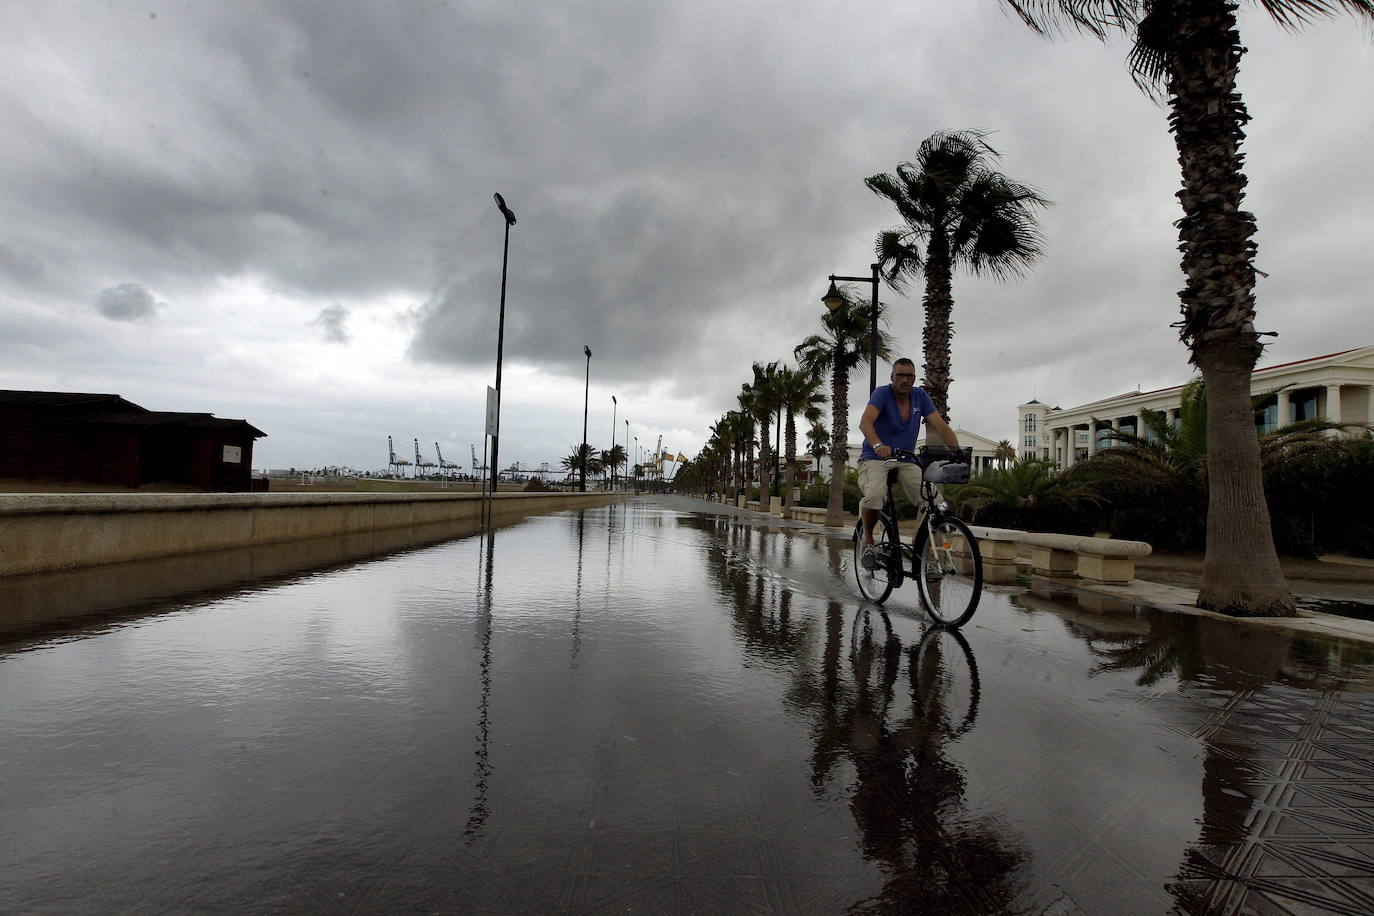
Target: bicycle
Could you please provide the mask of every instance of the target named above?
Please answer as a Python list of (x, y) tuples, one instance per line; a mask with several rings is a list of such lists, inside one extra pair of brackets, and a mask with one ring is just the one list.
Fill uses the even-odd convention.
[[(853, 564), (860, 593), (875, 604), (882, 604), (907, 577), (915, 579), (923, 608), (939, 627), (960, 627), (972, 617), (981, 596), (983, 576), (982, 560), (977, 541), (965, 523), (952, 514), (935, 485), (943, 483), (967, 483), (973, 448), (922, 446), (916, 453), (895, 449), (892, 457), (884, 462), (888, 469), (886, 501), (874, 525), (873, 544), (877, 565), (867, 570), (863, 564), (863, 520), (856, 525), (853, 543)], [(898, 528), (893, 488), (901, 461), (916, 462), (923, 470), (921, 489), (921, 522), (910, 546), (903, 545)], [(905, 568), (904, 558), (911, 557), (910, 571)]]

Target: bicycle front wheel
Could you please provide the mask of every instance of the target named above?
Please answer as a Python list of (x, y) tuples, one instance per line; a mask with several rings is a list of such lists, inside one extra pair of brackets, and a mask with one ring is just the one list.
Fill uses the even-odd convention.
[(946, 516), (935, 519), (921, 530), (914, 571), (922, 604), (935, 623), (944, 627), (961, 627), (974, 613), (981, 595), (983, 577), (982, 562), (976, 539), (965, 524), (957, 518)]
[(881, 515), (875, 523), (873, 533), (874, 541), (875, 563), (872, 569), (865, 568), (863, 561), (863, 524), (861, 520), (855, 527), (853, 542), (852, 564), (860, 592), (867, 599), (880, 605), (891, 593), (895, 576), (901, 574), (893, 569), (900, 564), (900, 554), (894, 559), (891, 555), (891, 545), (899, 542), (891, 521), (886, 515)]

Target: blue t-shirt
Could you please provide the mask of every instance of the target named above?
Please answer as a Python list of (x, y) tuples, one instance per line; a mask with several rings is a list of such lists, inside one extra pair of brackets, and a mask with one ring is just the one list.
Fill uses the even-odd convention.
[[(891, 384), (877, 387), (873, 392), (868, 403), (878, 408), (878, 415), (874, 422), (874, 427), (883, 445), (914, 452), (922, 418), (936, 412), (936, 408), (928, 394), (919, 386), (913, 387), (910, 394), (911, 410), (909, 418), (904, 422)], [(865, 440), (858, 460), (879, 459), (873, 447)]]

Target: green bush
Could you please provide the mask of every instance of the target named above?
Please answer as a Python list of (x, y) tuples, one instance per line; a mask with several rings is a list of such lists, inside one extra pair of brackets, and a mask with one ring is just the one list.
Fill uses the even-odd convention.
[(1360, 439), (1333, 440), (1329, 446), (1301, 456), (1296, 460), (1280, 462), (1266, 474), (1265, 487), (1276, 544), (1280, 552), (1312, 556), (1322, 553), (1343, 553), (1374, 558), (1374, 521), (1368, 507), (1374, 507), (1374, 439), (1367, 435)]

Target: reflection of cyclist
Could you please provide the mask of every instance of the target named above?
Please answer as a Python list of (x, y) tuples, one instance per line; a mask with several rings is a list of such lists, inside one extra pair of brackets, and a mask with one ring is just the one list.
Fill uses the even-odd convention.
[[(891, 384), (877, 387), (873, 392), (861, 418), (860, 427), (865, 440), (859, 459), (859, 481), (863, 496), (860, 503), (860, 512), (864, 528), (862, 562), (865, 568), (872, 569), (876, 566), (873, 544), (873, 528), (885, 501), (887, 490), (887, 469), (883, 462), (892, 456), (893, 448), (914, 452), (922, 418), (947, 446), (959, 447), (956, 435), (936, 409), (927, 392), (915, 385), (915, 365), (910, 359), (902, 358), (894, 362), (891, 374)], [(903, 462), (898, 471), (898, 478), (909, 502), (920, 506), (921, 468), (913, 463)]]

